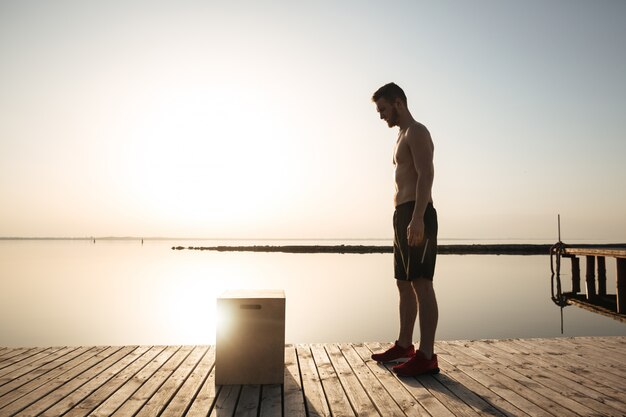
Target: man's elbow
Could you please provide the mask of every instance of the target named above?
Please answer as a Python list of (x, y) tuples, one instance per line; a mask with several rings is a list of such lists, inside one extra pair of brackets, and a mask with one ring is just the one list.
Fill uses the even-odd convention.
[(426, 169), (424, 170), (420, 170), (418, 173), (418, 182), (425, 183), (432, 183), (434, 178), (434, 170), (432, 169)]

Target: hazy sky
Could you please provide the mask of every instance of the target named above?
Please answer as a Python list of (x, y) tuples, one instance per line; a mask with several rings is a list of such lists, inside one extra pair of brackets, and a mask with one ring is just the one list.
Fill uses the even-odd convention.
[(336, 1), (44, 1), (0, 0), (0, 236), (126, 236), (380, 238), (391, 237), (393, 182), (392, 152), (397, 133), (380, 120), (369, 97), (381, 85), (393, 80), (405, 89), (413, 116), (428, 127), (436, 144), (434, 194), (442, 238), (556, 238), (556, 216), (561, 213), (563, 238), (626, 240), (626, 1)]

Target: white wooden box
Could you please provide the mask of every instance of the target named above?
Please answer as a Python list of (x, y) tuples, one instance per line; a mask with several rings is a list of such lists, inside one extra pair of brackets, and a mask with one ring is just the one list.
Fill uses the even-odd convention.
[(218, 321), (216, 331), (215, 377), (217, 385), (246, 384), (283, 384), (284, 378), (285, 316), (285, 295), (283, 290), (229, 290), (217, 298), (217, 307)]

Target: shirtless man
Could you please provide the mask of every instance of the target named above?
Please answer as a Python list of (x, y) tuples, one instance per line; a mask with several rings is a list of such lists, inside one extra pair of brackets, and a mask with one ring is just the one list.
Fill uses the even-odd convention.
[[(398, 375), (407, 376), (439, 372), (437, 356), (433, 351), (438, 315), (437, 301), (433, 287), (433, 279), (437, 249), (437, 214), (433, 206), (431, 193), (434, 172), (433, 161), (434, 146), (429, 131), (414, 119), (408, 109), (406, 96), (402, 89), (394, 83), (385, 85), (375, 92), (372, 98), (381, 119), (385, 120), (389, 127), (400, 127), (394, 154), (395, 178), (394, 247), (394, 272), (399, 293), (400, 327), (398, 340), (387, 351), (371, 355), (373, 360), (380, 362), (389, 362), (404, 358), (410, 359), (392, 368)], [(417, 352), (412, 343), (414, 326), (419, 314), (420, 342)]]

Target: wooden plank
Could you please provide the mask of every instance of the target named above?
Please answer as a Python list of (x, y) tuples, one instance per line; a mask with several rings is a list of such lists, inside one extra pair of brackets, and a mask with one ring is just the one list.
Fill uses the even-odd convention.
[(54, 368), (61, 365), (89, 349), (85, 348), (74, 348), (65, 348), (37, 360), (23, 367), (17, 367), (4, 375), (0, 379), (0, 402), (5, 394), (12, 391)]
[(585, 359), (572, 354), (568, 357), (566, 356), (562, 346), (554, 345), (547, 341), (536, 342), (538, 341), (516, 339), (511, 342), (518, 345), (520, 345), (530, 352), (546, 356), (550, 358), (550, 363), (555, 367), (554, 372), (564, 370), (574, 373), (584, 373), (595, 372), (594, 369), (602, 371), (603, 375), (599, 382), (610, 381), (610, 383), (620, 385), (624, 384), (624, 379), (610, 373), (606, 365), (601, 364), (596, 361), (586, 361)]
[[(519, 371), (525, 367), (537, 367), (523, 355), (513, 355), (505, 351), (498, 348), (500, 341), (477, 341), (470, 344), (472, 349), (489, 355), (500, 363), (496, 364), (488, 364), (487, 367), (494, 372), (507, 377), (518, 384), (522, 387), (519, 392), (523, 392), (525, 397), (529, 399), (546, 410), (561, 416), (575, 416), (579, 410), (583, 408), (577, 403), (551, 389), (539, 384), (524, 375)], [(592, 410), (586, 409), (587, 412)]]
[(462, 386), (464, 390), (468, 391), (479, 399), (470, 398), (468, 404), (478, 411), (482, 415), (499, 416), (503, 415), (513, 417), (528, 416), (528, 414), (513, 405), (498, 395), (463, 372), (457, 369), (453, 369), (442, 374), (436, 375), (437, 379), (449, 377)]
[(5, 404), (0, 409), (0, 413), (9, 415), (17, 412), (34, 402), (52, 390), (56, 386), (50, 384), (56, 384), (55, 380), (59, 379), (64, 380), (67, 375), (74, 375), (73, 370), (78, 367), (86, 361), (88, 361), (105, 349), (104, 347), (98, 347), (96, 348), (81, 348), (76, 350), (79, 354), (73, 357), (69, 361), (65, 361), (70, 355), (66, 355), (61, 359), (64, 361), (55, 362), (56, 366), (52, 369), (46, 371), (43, 375), (39, 375), (9, 392), (0, 398), (0, 404)]
[[(457, 368), (473, 379), (480, 383), (499, 396), (509, 402), (514, 406), (532, 416), (550, 416), (551, 414), (528, 399), (524, 397), (520, 391), (520, 386), (514, 382), (493, 372), (489, 372), (486, 365), (475, 366), (462, 365), (458, 365)], [(450, 344), (445, 347), (452, 355), (462, 349)]]
[(493, 352), (489, 352), (481, 351), (475, 348), (475, 344), (479, 341), (450, 341), (446, 343), (446, 347), (452, 348), (456, 348), (455, 353), (456, 357), (460, 356), (464, 358), (463, 362), (460, 364), (466, 365), (470, 365), (478, 363), (485, 365), (493, 364), (497, 363)]
[[(515, 371), (505, 366), (499, 365), (492, 365), (493, 370), (497, 373), (504, 375), (529, 390), (527, 398), (556, 415), (563, 416), (591, 415), (595, 412), (589, 408), (584, 406), (561, 394), (553, 387), (546, 387), (531, 377), (524, 376), (524, 368), (517, 368)], [(533, 370), (528, 374), (535, 375), (537, 371)], [(540, 395), (532, 394), (533, 392)]]
[(350, 366), (336, 344), (328, 344), (325, 348), (336, 372), (347, 397), (355, 413), (359, 416), (366, 416), (368, 417), (380, 415), (369, 397), (365, 389), (361, 384)]
[[(171, 357), (181, 348), (177, 346), (170, 346), (162, 350), (152, 359), (136, 373), (129, 378), (94, 409), (88, 414), (91, 416), (110, 416), (136, 391)], [(73, 409), (67, 416), (74, 417)], [(83, 415), (78, 409), (77, 411), (78, 415)]]
[(308, 416), (331, 416), (331, 414), (321, 381), (309, 346), (304, 345), (300, 345), (296, 348), (302, 381), (302, 385), (305, 396), (305, 404)]
[(82, 381), (79, 377), (94, 367), (109, 359), (110, 356), (116, 354), (122, 347), (97, 347), (76, 358), (72, 361), (60, 366), (52, 372), (48, 373), (41, 381), (45, 381), (44, 384), (29, 392), (27, 396), (21, 398), (11, 405), (17, 408), (18, 403), (23, 410), (23, 406), (40, 401), (58, 389), (69, 384), (70, 388), (76, 386), (74, 381), (78, 380), (79, 385)]
[(53, 349), (51, 348), (22, 348), (12, 349), (4, 348), (0, 350), (0, 370), (1, 370), (23, 359), (31, 356), (35, 354), (43, 351)]
[[(478, 415), (504, 416), (507, 414), (502, 412), (479, 396), (479, 395), (458, 381), (454, 379), (453, 374), (449, 375), (446, 373), (440, 373), (432, 376), (433, 378), (459, 398), (462, 401), (474, 410)], [(431, 391), (433, 389), (427, 386)]]
[(259, 415), (261, 417), (282, 417), (282, 387), (280, 384), (262, 385), (261, 400)]
[(74, 377), (68, 374), (63, 378), (55, 379), (55, 383), (65, 382), (34, 403), (27, 407), (18, 414), (20, 417), (35, 416), (39, 415), (49, 408), (69, 395), (84, 384), (123, 358), (135, 348), (131, 346), (120, 348), (109, 348), (111, 354), (92, 366), (87, 368), (81, 373)]
[[(597, 400), (598, 396), (589, 396), (589, 390), (585, 386), (581, 384), (581, 380), (588, 379), (590, 375), (586, 373), (575, 373), (563, 370), (558, 370), (552, 363), (548, 362), (550, 358), (543, 359), (544, 356), (539, 352), (533, 356), (533, 362), (537, 365), (531, 369), (520, 367), (516, 368), (516, 371), (524, 375), (530, 379), (547, 387), (558, 392), (561, 396), (569, 399), (563, 404), (567, 404), (569, 408), (581, 415), (613, 415), (620, 414), (617, 409)], [(521, 354), (532, 355), (532, 353), (518, 350), (521, 347), (512, 340), (500, 342), (497, 347), (505, 347), (513, 352), (518, 352)], [(572, 400), (581, 405), (582, 408), (570, 403)]]
[[(584, 403), (594, 402), (592, 400), (588, 400), (582, 401), (583, 405), (579, 406), (582, 402), (572, 401), (571, 396), (551, 393), (547, 390), (547, 395), (554, 401), (563, 406), (579, 414), (586, 415), (590, 415), (590, 407), (585, 406)], [(516, 367), (515, 370), (519, 373), (525, 372), (527, 377), (535, 381), (542, 376), (542, 371), (537, 363), (541, 363), (541, 359), (534, 361), (534, 365), (531, 370), (526, 371), (521, 367)], [(498, 357), (508, 356), (512, 358), (518, 356), (511, 352), (505, 352), (508, 346), (504, 343), (499, 342), (494, 345), (503, 350), (502, 352), (498, 354)], [(552, 388), (560, 385), (560, 384), (553, 382), (545, 386)], [(544, 378), (550, 380), (549, 376), (544, 375)], [(589, 380), (589, 374), (584, 379)], [(576, 374), (572, 376), (577, 379)], [(554, 372), (551, 368), (550, 373)], [(591, 378), (592, 382), (595, 378)], [(545, 365), (549, 366), (551, 365), (547, 364)], [(601, 405), (599, 408), (603, 408)]]
[(591, 346), (596, 346), (603, 350), (604, 355), (608, 355), (621, 358), (622, 363), (626, 361), (626, 338), (603, 338), (595, 341), (595, 343), (591, 343)]
[(3, 397), (3, 400), (10, 404), (2, 409), (2, 413), (10, 415), (23, 410), (47, 395), (58, 387), (73, 379), (87, 369), (100, 362), (111, 354), (120, 349), (118, 348), (106, 348), (102, 347), (88, 350), (81, 355), (49, 372), (12, 391), (10, 395)]
[[(143, 417), (156, 416), (160, 415), (169, 402), (180, 388), (206, 352), (207, 346), (197, 346), (186, 356), (180, 365), (176, 364), (172, 364), (172, 372), (153, 394), (146, 394), (147, 401), (136, 415), (138, 417)], [(181, 355), (184, 355), (185, 350), (181, 349)]]
[(339, 344), (339, 348), (342, 354), (352, 369), (355, 375), (360, 382), (362, 386), (367, 387), (367, 392), (372, 402), (380, 415), (387, 416), (403, 416), (405, 415), (398, 405), (387, 391), (383, 385), (353, 348), (352, 344)]
[(153, 358), (159, 352), (153, 349), (149, 352), (149, 347), (138, 347), (132, 352), (85, 384), (41, 414), (42, 417), (51, 417), (63, 415), (69, 411), (68, 415), (86, 415), (108, 396), (112, 390), (121, 385), (135, 373), (145, 363)]
[[(472, 353), (477, 361), (485, 366), (493, 365), (499, 363), (508, 366), (516, 367), (517, 366), (529, 366), (533, 364), (525, 356), (513, 356), (506, 354), (506, 352), (498, 350), (493, 340), (476, 340), (478, 341), (464, 342), (450, 342), (449, 346), (454, 347), (468, 353)], [(489, 358), (489, 362), (481, 358)]]
[(372, 351), (381, 349), (380, 344), (316, 344), (285, 347), (285, 385), (215, 386), (214, 371), (214, 348), (205, 346), (167, 347), (129, 347), (5, 349), (0, 351), (5, 359), (13, 364), (4, 367), (0, 415), (31, 416), (139, 415), (182, 416), (233, 415), (274, 417), (281, 416), (305, 416), (305, 401), (310, 415), (404, 416), (409, 415), (459, 416), (596, 415), (626, 415), (626, 337), (581, 337), (553, 339), (521, 339), (437, 342), (436, 346), (441, 374), (399, 379), (391, 370), (391, 364), (381, 365), (371, 360)]
[(424, 375), (417, 378), (422, 385), (429, 391), (432, 396), (440, 401), (454, 416), (465, 417), (476, 417), (480, 415), (479, 413), (461, 399), (455, 395), (453, 391), (449, 390), (436, 379), (434, 375)]
[(41, 349), (30, 349), (15, 355), (10, 355), (0, 366), (0, 380), (7, 374), (18, 371), (26, 366), (46, 357), (61, 349), (62, 348), (43, 348)]
[[(111, 415), (116, 416), (125, 416), (134, 415), (151, 400), (152, 397), (185, 359), (188, 357), (192, 350), (192, 346), (183, 346), (175, 353), (148, 379)], [(151, 407), (149, 407), (151, 412)]]
[(241, 385), (227, 385), (225, 386), (221, 386), (214, 406), (209, 417), (234, 416), (236, 406), (241, 389)]
[[(443, 373), (457, 381), (469, 390), (477, 395), (499, 412), (507, 416), (528, 416), (528, 414), (516, 407), (508, 401), (497, 394), (484, 385), (472, 378), (449, 362), (455, 355), (442, 349), (451, 349), (448, 344), (441, 346), (438, 342), (437, 346), (439, 361), (439, 365)], [(442, 355), (445, 351), (448, 355)]]
[[(381, 395), (382, 402), (374, 401), (381, 415), (385, 416), (390, 415), (394, 415), (423, 416), (428, 414), (422, 405), (412, 393), (413, 390), (420, 389), (421, 385), (414, 379), (399, 380), (393, 373), (383, 365), (378, 363), (371, 359), (372, 352), (365, 344), (353, 344), (352, 349), (358, 356), (360, 360), (370, 372), (373, 377), (377, 380), (380, 387), (387, 392), (387, 396)], [(363, 373), (363, 375), (370, 379), (368, 374)], [(355, 362), (348, 360), (351, 364)], [(346, 350), (343, 352), (350, 352)]]
[[(162, 414), (165, 417), (183, 417), (201, 389), (203, 384), (214, 366), (214, 346), (205, 347), (205, 353), (196, 367), (189, 376), (175, 396), (166, 407)], [(207, 415), (210, 406), (206, 409)]]
[(624, 349), (626, 349), (626, 336), (611, 336), (607, 337), (599, 337), (591, 338), (591, 340), (595, 340), (607, 345), (611, 346), (619, 352), (623, 352)]
[[(585, 337), (582, 337), (575, 340), (570, 339), (566, 339), (566, 342), (571, 346), (575, 346), (575, 349), (580, 349), (582, 354), (592, 354), (598, 358), (602, 358), (601, 362), (612, 365), (618, 369), (623, 369), (623, 364), (626, 363), (626, 351), (624, 351), (625, 345), (614, 349), (603, 339), (593, 339)], [(626, 376), (624, 373), (620, 373), (621, 376)]]
[[(559, 345), (570, 349), (569, 355), (571, 360), (578, 360), (584, 363), (593, 362), (604, 365), (603, 369), (623, 379), (626, 379), (626, 370), (623, 366), (623, 362), (611, 355), (607, 355), (600, 351), (595, 347), (589, 347), (585, 345), (584, 340), (580, 340), (575, 342), (567, 338), (565, 338), (559, 341)], [(554, 342), (546, 342), (550, 344)]]
[(518, 390), (518, 385), (509, 383), (498, 375), (493, 373), (488, 373), (483, 369), (479, 370), (461, 365), (460, 370), (464, 373), (489, 389), (519, 409), (532, 416), (550, 416), (551, 414), (524, 397)]
[(285, 348), (285, 371), (284, 378), (283, 407), (285, 416), (303, 417), (306, 415), (304, 394), (298, 359), (294, 345), (287, 345)]
[[(469, 406), (477, 413), (481, 415), (500, 416), (504, 416), (507, 414), (499, 410), (494, 406), (482, 398), (474, 392), (448, 374), (452, 369), (453, 373), (460, 372), (453, 367), (450, 369), (443, 361), (439, 367), (444, 372), (431, 376), (438, 382), (445, 387), (459, 399)], [(425, 384), (423, 385), (431, 391), (438, 389), (438, 386), (434, 385), (429, 386)], [(436, 346), (436, 351), (439, 352), (440, 342)], [(447, 407), (454, 411), (454, 406)], [(492, 361), (489, 359), (485, 358), (488, 363)], [(419, 378), (421, 382), (424, 383), (423, 378)]]
[(257, 417), (259, 410), (261, 391), (261, 385), (243, 385), (241, 391), (240, 396), (237, 402), (235, 413), (236, 416), (245, 417)]
[[(444, 342), (440, 342), (436, 343), (438, 359), (443, 359), (450, 364), (456, 367), (461, 365), (472, 366), (482, 361), (485, 363), (493, 363), (494, 361), (490, 358), (473, 351), (465, 348), (467, 341), (448, 341)], [(457, 349), (452, 353), (449, 348), (453, 346), (463, 346), (463, 349)]]
[(605, 256), (621, 258), (626, 258), (626, 249), (621, 248), (597, 247), (592, 248), (578, 247), (567, 247), (564, 249), (564, 253), (569, 255), (584, 256)]
[(341, 417), (344, 416), (355, 416), (355, 413), (343, 388), (340, 380), (333, 366), (323, 345), (316, 344), (311, 346), (311, 350), (321, 381), (327, 399), (328, 405), (333, 416)]
[(193, 400), (186, 414), (186, 417), (205, 417), (213, 410), (220, 387), (216, 387), (215, 382), (215, 374), (214, 370), (215, 358), (215, 349), (213, 345), (205, 357), (206, 361), (203, 368), (210, 372), (203, 382), (201, 387), (195, 398)]
[[(512, 343), (531, 349), (538, 354), (542, 354), (549, 358), (551, 366), (550, 371), (554, 373), (577, 382), (581, 386), (586, 386), (587, 382), (592, 378), (593, 384), (589, 388), (599, 391), (594, 398), (601, 400), (604, 396), (604, 392), (611, 391), (616, 387), (621, 391), (623, 391), (624, 380), (606, 371), (606, 367), (599, 365), (594, 362), (586, 362), (575, 357), (569, 358), (562, 356), (562, 350), (556, 353), (552, 347), (546, 343), (539, 343), (531, 344), (524, 340), (513, 340)], [(608, 396), (607, 400), (611, 399)], [(593, 393), (588, 394), (593, 395)]]
[[(458, 368), (459, 365), (480, 369), (488, 364), (497, 363), (492, 359), (464, 346), (469, 342), (457, 341), (459, 342), (448, 341), (443, 342), (437, 342), (436, 346), (440, 364), (440, 369), (460, 383), (469, 388), (501, 413), (508, 415), (519, 415), (524, 416), (529, 415), (476, 380), (472, 378)], [(457, 364), (458, 358), (463, 356), (467, 357), (471, 362), (464, 360)], [(458, 346), (463, 344), (463, 348)]]

